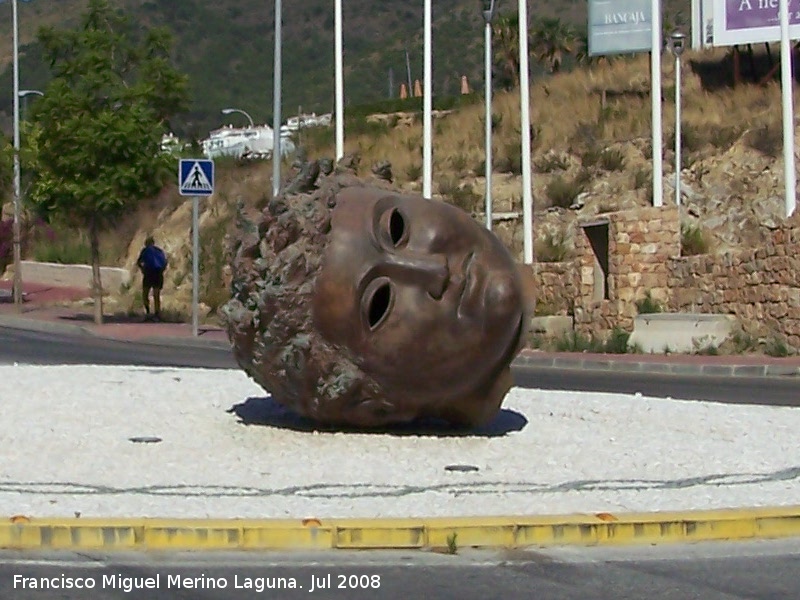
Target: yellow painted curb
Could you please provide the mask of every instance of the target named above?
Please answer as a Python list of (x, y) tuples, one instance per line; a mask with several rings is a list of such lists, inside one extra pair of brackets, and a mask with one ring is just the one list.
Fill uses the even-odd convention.
[(0, 549), (125, 550), (300, 550), (404, 548), (408, 549), (485, 548), (515, 548), (531, 546), (580, 545), (619, 545), (776, 538), (800, 536), (800, 506), (787, 507), (705, 511), (613, 514), (607, 513), (531, 517), (517, 516), (399, 519), (209, 520), (171, 519), (41, 519), (16, 516), (0, 521)]

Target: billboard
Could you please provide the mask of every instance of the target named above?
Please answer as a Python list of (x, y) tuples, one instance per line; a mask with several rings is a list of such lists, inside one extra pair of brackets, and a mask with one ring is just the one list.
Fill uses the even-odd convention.
[[(713, 21), (713, 45), (718, 46), (780, 41), (779, 10), (779, 0), (714, 0)], [(800, 10), (792, 0), (787, 0), (789, 5), (790, 38), (795, 39), (800, 38)]]
[(588, 13), (588, 31), (589, 55), (600, 55), (649, 51), (652, 46), (652, 0), (589, 0)]
[(692, 39), (692, 49), (698, 49), (713, 46), (713, 4), (715, 0), (692, 0), (692, 21), (691, 25)]

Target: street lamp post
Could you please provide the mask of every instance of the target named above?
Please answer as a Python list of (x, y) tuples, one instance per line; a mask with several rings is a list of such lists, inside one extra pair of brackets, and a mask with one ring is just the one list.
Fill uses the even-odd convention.
[(789, 25), (789, 17), (790, 11), (789, 0), (780, 0), (779, 5), (781, 64), (782, 116), (783, 132), (784, 183), (785, 187), (785, 217), (789, 219), (795, 212), (797, 203), (796, 194), (797, 181), (795, 166), (796, 162), (794, 152), (795, 145), (794, 122), (793, 85), (791, 43)]
[(228, 115), (234, 113), (238, 113), (242, 114), (247, 117), (249, 122), (250, 128), (255, 128), (254, 122), (251, 116), (245, 111), (240, 109), (234, 108), (225, 108), (221, 110), (222, 114)]
[(22, 296), (21, 250), (20, 214), (21, 208), (20, 154), (19, 109), (19, 64), (18, 15), (17, 0), (12, 0), (13, 57), (13, 145), (14, 149), (13, 164), (13, 222), (12, 226), (14, 270), (13, 283), (13, 298), (16, 309), (21, 312)]
[(336, 111), (335, 126), (336, 150), (336, 161), (341, 160), (344, 155), (344, 87), (343, 64), (343, 45), (342, 0), (335, 0), (334, 6), (335, 38), (334, 48), (335, 58), (335, 107)]
[(675, 202), (678, 207), (681, 203), (681, 169), (682, 165), (681, 152), (681, 56), (684, 50), (685, 40), (686, 35), (679, 31), (675, 31), (670, 35), (669, 48), (675, 57)]
[[(13, 226), (14, 260), (15, 267), (13, 287), (14, 300), (19, 310), (21, 308), (22, 290), (21, 261), (21, 231), (20, 216), (22, 197), (21, 177), (22, 173), (20, 154), (21, 148), (20, 121), (24, 120), (27, 106), (27, 97), (31, 95), (45, 96), (40, 90), (19, 90), (16, 95), (18, 99), (24, 99), (23, 109), (19, 111), (20, 117), (16, 117), (20, 104), (16, 103), (14, 125), (15, 130), (14, 153), (14, 222)], [(18, 80), (16, 76), (15, 81), (18, 85)]]
[(33, 95), (44, 96), (44, 93), (38, 90), (19, 90), (19, 97), (24, 100), (23, 106), (21, 110), (21, 120), (25, 121), (25, 117), (27, 110), (27, 96)]
[(520, 76), (520, 111), (522, 179), (523, 237), (523, 258), (525, 264), (532, 264), (534, 256), (533, 239), (533, 200), (531, 182), (531, 143), (530, 120), (530, 97), (529, 74), (527, 0), (518, 1)]
[(282, 87), (282, 7), (281, 0), (275, 0), (274, 50), (273, 114), (273, 141), (272, 164), (273, 169), (272, 184), (273, 198), (277, 197), (280, 191), (281, 165), (281, 144), (280, 131), (282, 118), (281, 113)]
[(424, 81), (423, 86), (423, 197), (430, 200), (432, 196), (432, 156), (433, 152), (432, 145), (432, 98), (433, 94), (432, 71), (432, 0), (424, 0), (423, 39), (423, 77)]
[(485, 23), (485, 210), (486, 228), (491, 231), (492, 227), (492, 118), (492, 22), (495, 14), (496, 0), (481, 0), (482, 12)]

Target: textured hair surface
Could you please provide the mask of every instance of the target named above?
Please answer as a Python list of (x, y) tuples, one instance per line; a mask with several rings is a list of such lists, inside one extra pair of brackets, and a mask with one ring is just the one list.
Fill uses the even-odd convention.
[(385, 399), (378, 384), (361, 370), (347, 349), (332, 345), (321, 336), (313, 324), (312, 297), (316, 280), (330, 236), (332, 212), (336, 204), (337, 193), (344, 187), (365, 186), (365, 182), (348, 175), (333, 175), (320, 180), (318, 189), (310, 193), (282, 195), (271, 201), (255, 222), (240, 216), (239, 230), (232, 246), (232, 299), (221, 309), (237, 363), (277, 401), (304, 415), (323, 422), (354, 422), (370, 425), (382, 425), (394, 411)]

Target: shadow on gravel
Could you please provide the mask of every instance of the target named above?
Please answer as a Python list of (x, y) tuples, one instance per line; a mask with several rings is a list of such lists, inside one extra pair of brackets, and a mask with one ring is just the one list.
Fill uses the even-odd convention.
[(361, 429), (326, 425), (301, 416), (287, 409), (275, 401), (269, 396), (264, 397), (251, 397), (241, 403), (233, 405), (227, 412), (235, 414), (243, 424), (265, 426), (304, 432), (358, 433), (363, 434), (380, 434), (400, 436), (469, 437), (499, 437), (524, 429), (528, 422), (527, 418), (520, 413), (507, 409), (501, 409), (497, 415), (490, 423), (475, 429), (465, 429), (455, 428), (441, 420), (431, 419), (420, 420), (407, 424), (365, 429)]

